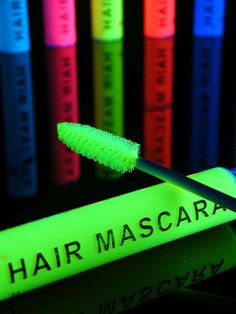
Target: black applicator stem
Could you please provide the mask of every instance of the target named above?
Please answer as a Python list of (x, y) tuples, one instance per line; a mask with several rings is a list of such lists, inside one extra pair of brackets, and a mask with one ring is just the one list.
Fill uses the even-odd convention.
[(143, 158), (139, 158), (136, 163), (135, 168), (141, 171), (161, 179), (161, 180), (166, 181), (200, 196), (206, 199), (214, 202), (223, 207), (231, 210), (236, 212), (236, 198), (235, 198), (220, 191), (205, 185), (201, 183), (183, 175), (173, 170), (171, 170), (165, 167), (155, 163), (147, 160)]

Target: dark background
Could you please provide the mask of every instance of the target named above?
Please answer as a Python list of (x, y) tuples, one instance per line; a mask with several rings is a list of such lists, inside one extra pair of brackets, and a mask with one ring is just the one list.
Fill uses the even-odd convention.
[[(49, 121), (49, 92), (47, 78), (46, 48), (44, 44), (41, 1), (31, 0), (29, 6), (31, 41), (32, 47), (31, 51), (34, 105), (35, 116), (39, 188), (35, 196), (25, 199), (18, 199), (8, 195), (7, 190), (7, 178), (6, 159), (4, 145), (3, 127), (1, 123), (1, 193), (2, 203), (0, 228), (3, 229), (64, 211), (155, 184), (161, 181), (137, 171), (131, 174), (126, 174), (115, 180), (100, 179), (96, 176), (94, 162), (81, 158), (81, 176), (78, 181), (65, 185), (54, 184), (52, 170), (52, 165), (49, 159), (50, 142), (49, 135), (50, 126)], [(192, 29), (193, 13), (193, 1), (185, 0), (177, 0), (176, 11), (176, 33), (174, 41), (174, 65), (172, 145), (172, 168), (186, 174), (192, 173), (190, 162), (191, 125), (192, 85), (193, 39)], [(129, 0), (124, 2), (124, 34), (123, 45), (124, 97), (124, 136), (143, 145), (144, 72), (144, 39), (142, 26), (143, 20), (142, 0)], [(235, 66), (236, 6), (234, 1), (226, 1), (225, 33), (222, 39), (222, 68), (220, 82), (221, 89), (219, 103), (220, 108), (218, 141), (219, 149), (215, 163), (208, 166), (222, 166), (228, 168), (235, 168), (235, 118), (235, 96), (236, 76)], [(78, 38), (77, 47), (78, 67), (79, 117), (80, 123), (94, 125), (92, 43), (90, 23), (90, 10), (89, 1), (77, 0), (76, 4), (77, 8), (77, 26)], [(165, 296), (130, 310), (130, 313), (153, 313), (158, 306), (169, 308), (172, 301), (179, 310), (185, 305), (201, 309), (213, 307), (214, 301), (208, 301), (200, 295), (197, 302), (192, 298), (180, 297), (174, 298)], [(235, 298), (235, 294), (227, 286), (235, 274), (235, 270), (230, 271), (194, 285), (193, 288), (226, 297)], [(13, 300), (2, 302), (12, 308), (12, 313), (18, 313)], [(42, 309), (42, 313), (47, 313), (47, 309)], [(3, 121), (3, 115), (1, 110), (1, 122)]]

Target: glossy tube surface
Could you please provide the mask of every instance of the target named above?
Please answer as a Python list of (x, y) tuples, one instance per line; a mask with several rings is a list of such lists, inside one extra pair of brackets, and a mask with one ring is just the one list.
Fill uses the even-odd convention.
[(144, 19), (143, 23), (144, 31), (145, 36), (157, 38), (160, 38), (172, 36), (175, 34), (175, 19), (176, 11), (175, 13), (176, 0), (144, 0)]
[[(191, 297), (209, 303), (209, 295), (195, 290), (184, 288), (236, 267), (236, 255), (235, 251), (236, 237), (228, 225), (224, 224), (220, 226), (156, 247), (140, 254), (136, 254), (91, 270), (37, 290), (5, 303), (10, 304), (16, 313), (31, 314), (37, 314), (48, 313), (53, 314), (76, 313), (91, 313), (121, 313), (133, 308), (137, 306), (168, 293), (175, 300), (179, 298), (187, 301)], [(236, 303), (233, 299), (220, 297), (217, 294), (217, 298), (210, 298), (210, 301), (217, 305), (227, 304), (229, 308)], [(1, 313), (7, 314), (1, 311), (4, 301), (0, 306)]]
[(7, 0), (1, 0), (0, 3), (0, 52), (13, 53), (17, 53), (24, 52), (30, 49), (29, 19), (28, 16), (28, 4), (27, 0), (17, 0), (13, 1)]
[[(163, 183), (85, 206), (9, 229), (0, 232), (0, 250), (1, 254), (0, 263), (0, 300), (8, 298), (13, 295), (27, 291), (84, 271), (159, 245), (235, 219), (236, 213), (221, 207), (217, 204), (207, 201), (194, 194), (167, 183)], [(192, 175), (195, 179), (220, 189), (232, 195), (236, 196), (235, 179), (232, 173), (221, 168), (215, 168)]]
[(43, 0), (43, 14), (44, 28), (44, 32), (45, 44), (53, 46), (66, 46), (74, 44), (77, 41), (76, 23), (75, 0)]
[(121, 39), (123, 36), (123, 0), (91, 0), (91, 24), (92, 38), (99, 40), (112, 40)]
[(225, 0), (195, 0), (194, 7), (194, 18), (193, 31), (194, 35), (201, 36), (222, 36), (224, 33), (224, 28), (225, 6)]

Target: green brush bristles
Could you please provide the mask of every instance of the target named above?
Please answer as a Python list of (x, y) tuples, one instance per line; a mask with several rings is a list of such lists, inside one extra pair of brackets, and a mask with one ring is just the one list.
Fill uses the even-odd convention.
[(76, 123), (63, 122), (57, 124), (58, 138), (72, 150), (82, 155), (83, 156), (98, 162), (119, 172), (123, 173), (134, 170), (140, 151), (140, 145), (136, 143), (121, 137), (93, 127)]

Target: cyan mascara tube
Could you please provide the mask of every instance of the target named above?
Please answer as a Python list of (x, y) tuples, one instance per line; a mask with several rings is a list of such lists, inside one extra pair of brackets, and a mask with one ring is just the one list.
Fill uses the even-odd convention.
[[(0, 231), (0, 301), (13, 295), (25, 292), (70, 276), (145, 250), (230, 221), (236, 219), (236, 213), (210, 201), (204, 199), (193, 193), (168, 183), (162, 183), (102, 201), (8, 229)], [(236, 188), (235, 177), (229, 170), (222, 168), (213, 168), (191, 176), (196, 180), (213, 187), (233, 196), (236, 196)]]
[(17, 53), (24, 52), (29, 50), (31, 45), (30, 40), (29, 22), (28, 9), (28, 0), (1, 0), (0, 3), (0, 52), (7, 53)]

